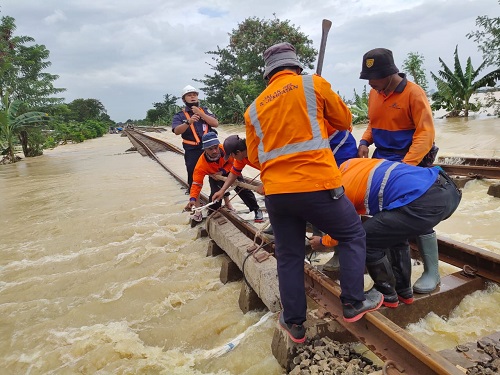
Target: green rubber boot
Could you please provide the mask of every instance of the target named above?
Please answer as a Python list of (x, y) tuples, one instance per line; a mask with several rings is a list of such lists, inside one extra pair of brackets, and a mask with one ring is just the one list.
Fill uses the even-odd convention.
[(423, 260), (424, 271), (420, 278), (414, 283), (413, 288), (414, 292), (422, 294), (433, 292), (440, 283), (440, 278), (438, 264), (439, 263), (437, 238), (435, 231), (434, 233), (418, 236), (417, 239), (417, 244)]

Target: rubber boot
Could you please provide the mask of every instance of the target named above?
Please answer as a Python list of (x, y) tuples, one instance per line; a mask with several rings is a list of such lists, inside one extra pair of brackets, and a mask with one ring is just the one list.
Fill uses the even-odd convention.
[(375, 284), (374, 288), (383, 294), (384, 298), (383, 305), (387, 307), (396, 308), (398, 305), (398, 297), (395, 288), (396, 281), (392, 269), (392, 267), (386, 255), (383, 258), (375, 262), (371, 263), (366, 263), (366, 267), (370, 276), (373, 280)]
[(413, 292), (423, 294), (433, 292), (440, 283), (440, 278), (438, 264), (439, 264), (438, 247), (436, 233), (434, 232), (429, 234), (418, 236), (416, 241), (423, 260), (424, 271), (420, 278), (413, 284)]
[(413, 292), (411, 284), (411, 270), (412, 264), (409, 245), (402, 245), (390, 249), (390, 253), (392, 269), (394, 274), (396, 283), (395, 286), (399, 301), (400, 301), (406, 304), (410, 304), (414, 302)]

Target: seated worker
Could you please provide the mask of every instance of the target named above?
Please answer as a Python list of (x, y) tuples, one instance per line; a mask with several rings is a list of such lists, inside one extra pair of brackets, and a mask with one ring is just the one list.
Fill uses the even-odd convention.
[[(202, 136), (202, 145), (204, 152), (200, 157), (195, 167), (193, 175), (193, 183), (190, 190), (190, 199), (186, 208), (189, 209), (194, 206), (198, 206), (198, 198), (202, 188), (204, 179), (206, 175), (219, 174), (227, 176), (233, 164), (233, 157), (224, 158), (226, 154), (215, 133), (210, 132)], [(252, 191), (238, 187), (235, 190), (248, 208), (255, 213), (255, 221), (259, 222), (263, 220), (263, 215), (258, 205), (255, 197)], [(209, 181), (211, 189), (209, 200), (212, 201), (212, 196), (223, 186), (223, 181), (217, 180), (213, 178), (209, 177)], [(214, 211), (221, 207), (220, 201), (210, 206), (210, 210)]]
[[(238, 179), (242, 179), (242, 171), (245, 166), (248, 165), (258, 170), (258, 168), (249, 161), (247, 155), (246, 141), (237, 135), (230, 135), (224, 142), (223, 147), (226, 153), (225, 159), (234, 158), (233, 165), (227, 178), (227, 179), (219, 191), (214, 194), (212, 198), (213, 201), (220, 200), (228, 188)], [(262, 195), (264, 194), (263, 185), (262, 184), (257, 192)]]
[[(373, 215), (362, 224), (366, 232), (366, 265), (368, 272), (374, 283), (374, 287), (384, 295), (384, 305), (388, 307), (398, 307), (398, 300), (406, 304), (413, 303), (413, 290), (417, 293), (428, 293), (435, 289), (440, 282), (438, 266), (438, 248), (436, 234), (433, 229), (435, 225), (451, 216), (460, 203), (461, 193), (446, 173), (439, 168), (423, 168), (402, 163), (378, 159), (355, 158), (345, 162), (340, 166), (345, 193), (359, 214)], [(424, 274), (415, 282), (412, 292), (411, 281), (411, 262), (408, 238), (417, 236), (417, 243), (424, 262)], [(336, 242), (329, 236), (311, 238), (311, 245), (315, 250), (322, 246), (335, 246)]]

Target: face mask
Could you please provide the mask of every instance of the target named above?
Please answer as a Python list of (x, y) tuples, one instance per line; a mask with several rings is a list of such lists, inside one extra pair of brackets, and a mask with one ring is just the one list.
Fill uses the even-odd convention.
[(193, 103), (186, 103), (186, 106), (190, 108), (194, 106), (199, 107), (199, 102), (195, 102)]

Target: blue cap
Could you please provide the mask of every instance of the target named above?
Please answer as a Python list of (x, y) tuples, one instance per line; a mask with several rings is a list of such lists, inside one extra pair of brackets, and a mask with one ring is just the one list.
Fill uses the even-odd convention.
[(217, 134), (213, 132), (209, 132), (205, 134), (204, 134), (202, 138), (202, 149), (206, 149), (215, 145), (219, 145), (220, 143), (217, 137)]

